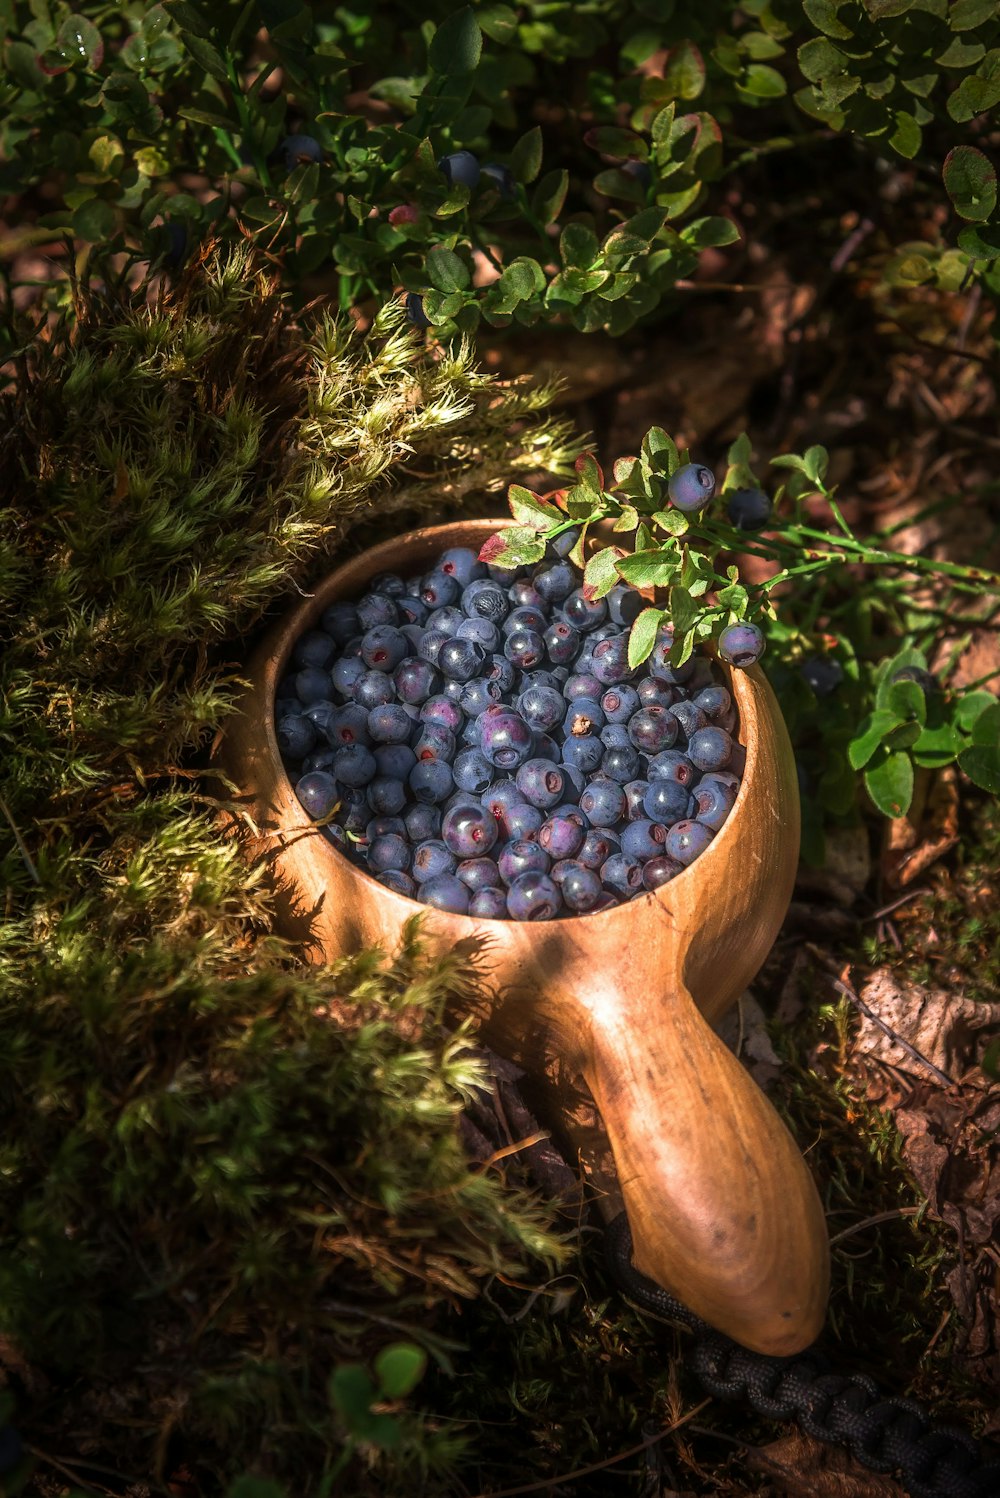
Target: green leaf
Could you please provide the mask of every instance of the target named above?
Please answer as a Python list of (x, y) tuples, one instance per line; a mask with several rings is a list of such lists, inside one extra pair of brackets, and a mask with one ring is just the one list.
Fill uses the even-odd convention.
[(676, 556), (658, 549), (637, 552), (618, 561), (617, 570), (624, 579), (639, 589), (666, 585), (672, 581), (676, 575), (679, 564)]
[(992, 109), (1000, 100), (1000, 80), (995, 79), (989, 80), (973, 74), (963, 79), (958, 88), (952, 93), (947, 102), (947, 111), (950, 117), (957, 122), (964, 123)]
[(918, 683), (910, 680), (903, 680), (890, 684), (879, 705), (884, 710), (896, 715), (901, 721), (912, 722), (922, 725), (926, 722), (927, 704), (926, 696)]
[(588, 559), (584, 573), (584, 594), (587, 599), (601, 599), (620, 582), (616, 565), (621, 554), (615, 547), (608, 547), (599, 551)]
[(482, 51), (482, 33), (472, 8), (467, 6), (449, 16), (436, 30), (428, 49), (428, 61), (433, 72), (445, 75), (458, 75), (473, 72), (479, 64)]
[(673, 585), (670, 590), (670, 616), (677, 635), (683, 634), (690, 630), (698, 618), (700, 613), (698, 606), (688, 589), (681, 585)]
[(283, 1485), (270, 1479), (249, 1475), (244, 1475), (234, 1481), (227, 1490), (226, 1498), (286, 1498), (286, 1491)]
[(486, 305), (495, 311), (510, 312), (521, 303), (545, 288), (544, 274), (537, 262), (527, 257), (519, 257), (509, 263), (495, 283), (489, 288), (486, 299)]
[(973, 745), (979, 747), (996, 748), (1000, 747), (1000, 703), (994, 701), (993, 705), (978, 715), (972, 726), (971, 732)]
[(75, 233), (81, 238), (91, 243), (100, 243), (108, 240), (114, 232), (116, 221), (114, 209), (109, 203), (95, 196), (80, 204), (73, 213), (73, 224)]
[(564, 204), (569, 184), (569, 175), (567, 170), (561, 169), (546, 174), (537, 185), (532, 195), (531, 202), (532, 211), (545, 227), (558, 218)]
[(696, 219), (680, 230), (680, 238), (694, 249), (725, 246), (740, 239), (740, 230), (733, 221), (725, 217), (718, 216)]
[(948, 13), (948, 23), (951, 29), (958, 32), (975, 29), (985, 21), (994, 19), (996, 15), (996, 0), (953, 0)]
[(671, 536), (678, 537), (683, 536), (689, 529), (689, 521), (683, 511), (672, 508), (666, 511), (658, 511), (651, 517), (659, 527), (668, 532)]
[(898, 154), (909, 160), (916, 156), (922, 144), (922, 130), (913, 114), (903, 110), (896, 110), (894, 114), (895, 128), (889, 138), (889, 143)]
[(965, 693), (956, 704), (953, 716), (955, 724), (966, 732), (973, 732), (977, 721), (981, 715), (997, 705), (997, 697), (984, 689)]
[(198, 37), (207, 38), (211, 33), (211, 25), (202, 14), (197, 5), (190, 3), (186, 0), (164, 0), (163, 7), (178, 25), (182, 32), (182, 40), (186, 40), (183, 33), (189, 33)]
[(215, 112), (189, 106), (181, 106), (177, 111), (178, 115), (195, 123), (204, 124), (212, 128), (217, 128), (230, 132), (238, 128), (236, 122), (219, 111)]
[(891, 818), (898, 818), (906, 814), (912, 801), (914, 775), (912, 761), (906, 751), (886, 752), (885, 757), (865, 771), (864, 779), (867, 790), (876, 807), (885, 815)]
[(543, 157), (543, 145), (541, 127), (535, 126), (522, 135), (516, 143), (511, 154), (510, 167), (515, 179), (522, 184), (528, 184), (534, 181), (540, 171)]
[(848, 747), (848, 757), (852, 768), (858, 770), (868, 763), (886, 736), (900, 724), (901, 720), (896, 714), (882, 710), (876, 710), (864, 719)]
[(943, 170), (944, 183), (955, 210), (964, 219), (980, 222), (989, 219), (997, 203), (997, 175), (994, 167), (983, 153), (971, 146), (959, 145), (952, 149), (945, 159)]
[(846, 70), (848, 60), (843, 52), (830, 41), (822, 36), (804, 43), (798, 50), (799, 67), (805, 77), (811, 82), (818, 83), (831, 76), (841, 74)]
[(635, 669), (648, 658), (655, 644), (658, 630), (666, 615), (664, 610), (649, 606), (639, 614), (631, 626), (628, 648), (628, 661), (630, 669)]
[(600, 257), (600, 246), (596, 235), (590, 227), (584, 224), (574, 222), (566, 225), (560, 237), (560, 255), (565, 266), (589, 269)]
[(201, 68), (212, 77), (224, 83), (229, 83), (229, 75), (225, 60), (218, 50), (207, 40), (199, 36), (183, 33), (181, 39), (184, 45)]
[(433, 286), (444, 293), (465, 290), (470, 284), (470, 272), (460, 256), (438, 244), (428, 252), (425, 263), (428, 276)]
[(646, 142), (634, 131), (616, 126), (597, 126), (588, 130), (584, 136), (584, 143), (591, 149), (609, 157), (621, 159), (631, 158), (645, 160), (648, 153)]
[(787, 91), (785, 80), (777, 70), (767, 64), (753, 63), (748, 67), (745, 78), (737, 87), (737, 92), (751, 99), (769, 99), (783, 97)]
[(373, 1402), (377, 1396), (377, 1390), (363, 1367), (355, 1364), (344, 1364), (337, 1367), (331, 1375), (328, 1384), (328, 1390), (331, 1403), (350, 1425), (369, 1414)]
[(671, 96), (688, 101), (696, 98), (703, 92), (705, 81), (705, 65), (699, 48), (691, 40), (683, 40), (669, 50), (662, 80)]
[(973, 259), (993, 260), (1000, 256), (1000, 226), (993, 224), (983, 226), (968, 226), (958, 234), (958, 247)]
[(922, 767), (935, 768), (951, 763), (962, 749), (963, 741), (951, 724), (943, 724), (936, 727), (925, 727), (912, 745), (912, 756), (916, 764)]
[(540, 496), (520, 485), (512, 484), (508, 490), (508, 504), (513, 517), (520, 525), (538, 530), (548, 530), (563, 519), (559, 510), (553, 505), (542, 500)]
[(1000, 795), (1000, 748), (981, 745), (974, 745), (961, 752), (958, 757), (958, 764), (963, 773), (979, 787), (991, 793)]
[(815, 483), (822, 484), (828, 469), (829, 457), (827, 450), (822, 445), (812, 445), (803, 456), (802, 472)]
[(535, 530), (527, 527), (514, 526), (502, 530), (489, 539), (480, 550), (479, 560), (503, 568), (511, 569), (523, 565), (529, 565), (542, 559), (545, 551), (545, 542), (539, 538)]
[(423, 1376), (427, 1362), (426, 1353), (413, 1343), (399, 1342), (383, 1348), (375, 1358), (374, 1367), (382, 1395), (390, 1399), (403, 1398), (411, 1392)]
[(483, 31), (490, 39), (505, 45), (516, 38), (518, 19), (516, 11), (506, 4), (498, 3), (489, 3), (478, 7), (477, 18)]
[(839, 12), (842, 7), (837, 0), (804, 0), (803, 9), (809, 19), (817, 29), (829, 36), (844, 40), (850, 39), (853, 34), (840, 18)]

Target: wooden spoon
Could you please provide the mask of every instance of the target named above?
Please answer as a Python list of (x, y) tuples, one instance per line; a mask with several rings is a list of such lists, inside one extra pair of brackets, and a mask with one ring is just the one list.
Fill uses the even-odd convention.
[[(728, 673), (746, 753), (745, 774), (735, 807), (718, 835), (692, 867), (661, 888), (601, 914), (537, 923), (483, 920), (440, 912), (398, 895), (349, 862), (305, 817), (281, 763), (272, 719), (275, 692), (296, 641), (337, 598), (356, 599), (377, 572), (419, 573), (447, 546), (478, 547), (508, 521), (476, 520), (416, 531), (371, 549), (342, 565), (266, 636), (249, 665), (250, 684), (221, 741), (222, 761), (259, 831), (249, 850), (264, 862), (275, 890), (279, 930), (304, 942), (319, 963), (371, 944), (392, 950), (405, 921), (420, 911), (432, 951), (483, 937), (491, 990), (478, 1011), (484, 1034), (494, 1048), (548, 1079), (609, 1219), (626, 1206), (633, 1235), (635, 1265), (714, 1326), (752, 1349), (780, 1356), (796, 1352), (815, 1339), (824, 1318), (828, 1284), (828, 1238), (818, 1193), (798, 1149), (770, 1103), (710, 1027), (746, 988), (769, 951), (788, 906), (798, 854), (799, 808), (791, 748), (777, 704), (759, 668)], [(583, 1082), (596, 1103), (601, 1122), (588, 1121)]]

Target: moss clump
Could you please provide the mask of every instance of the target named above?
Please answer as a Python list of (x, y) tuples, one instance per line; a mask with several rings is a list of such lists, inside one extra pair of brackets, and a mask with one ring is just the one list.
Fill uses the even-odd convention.
[(474, 978), (474, 953), (428, 965), (412, 932), (395, 958), (369, 953), (316, 973), (271, 935), (269, 903), (217, 823), (219, 781), (206, 778), (203, 748), (230, 712), (250, 627), (365, 517), (454, 501), (521, 468), (564, 470), (573, 456), (563, 429), (539, 415), (546, 393), (496, 388), (459, 352), (431, 357), (389, 308), (365, 338), (332, 321), (297, 326), (270, 276), (244, 251), (196, 265), (174, 291), (77, 288), (74, 317), (28, 335), (0, 410), (0, 755), (4, 761), (0, 856), (6, 910), (0, 944), (0, 1329), (50, 1391), (21, 1401), (17, 1422), (38, 1445), (148, 1475), (185, 1460), (209, 1492), (248, 1468), (273, 1475), (303, 1494), (328, 1471), (355, 1493), (413, 1492), (413, 1473), (453, 1470), (461, 1440), (395, 1405), (392, 1438), (365, 1440), (365, 1421), (330, 1405), (326, 1381), (339, 1364), (369, 1361), (386, 1342), (411, 1341), (445, 1364), (456, 1352), (439, 1319), (498, 1272), (524, 1279), (561, 1259), (561, 1241), (534, 1200), (467, 1166), (455, 1120), (481, 1070), (441, 1022), (445, 1001)]

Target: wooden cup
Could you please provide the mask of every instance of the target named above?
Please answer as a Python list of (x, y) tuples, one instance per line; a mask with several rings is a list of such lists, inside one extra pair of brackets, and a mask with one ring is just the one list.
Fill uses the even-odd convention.
[(405, 920), (420, 912), (432, 951), (483, 939), (488, 984), (477, 1012), (485, 1037), (496, 1050), (546, 1078), (608, 1219), (626, 1206), (633, 1235), (635, 1265), (714, 1326), (748, 1347), (777, 1356), (794, 1353), (813, 1341), (823, 1322), (828, 1286), (828, 1237), (818, 1193), (797, 1147), (769, 1102), (711, 1027), (743, 991), (767, 955), (787, 909), (798, 855), (799, 807), (791, 746), (775, 699), (760, 669), (729, 672), (747, 764), (735, 807), (720, 832), (692, 867), (658, 890), (603, 913), (538, 923), (484, 920), (440, 912), (394, 893), (348, 861), (306, 818), (281, 763), (273, 722), (275, 691), (297, 639), (337, 599), (355, 599), (377, 572), (420, 573), (447, 546), (478, 547), (508, 521), (475, 520), (418, 530), (370, 549), (336, 569), (265, 637), (248, 667), (250, 684), (221, 741), (221, 759), (259, 833), (247, 838), (249, 854), (263, 862), (275, 892), (278, 927), (321, 963), (370, 944), (392, 950)]

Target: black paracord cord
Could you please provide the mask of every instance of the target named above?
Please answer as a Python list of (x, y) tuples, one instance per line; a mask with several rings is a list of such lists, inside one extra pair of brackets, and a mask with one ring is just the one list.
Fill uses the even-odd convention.
[(926, 1411), (912, 1399), (882, 1396), (875, 1382), (862, 1373), (844, 1377), (831, 1371), (828, 1359), (814, 1347), (785, 1359), (749, 1351), (709, 1326), (662, 1288), (635, 1269), (632, 1263), (632, 1235), (624, 1211), (606, 1228), (605, 1245), (608, 1266), (619, 1288), (636, 1304), (683, 1326), (695, 1335), (692, 1364), (703, 1387), (716, 1398), (747, 1401), (757, 1413), (774, 1420), (795, 1420), (810, 1437), (847, 1447), (858, 1461), (875, 1472), (897, 1474), (912, 1498), (1000, 1498), (1000, 1461), (987, 1461), (978, 1443), (961, 1429), (932, 1425)]

